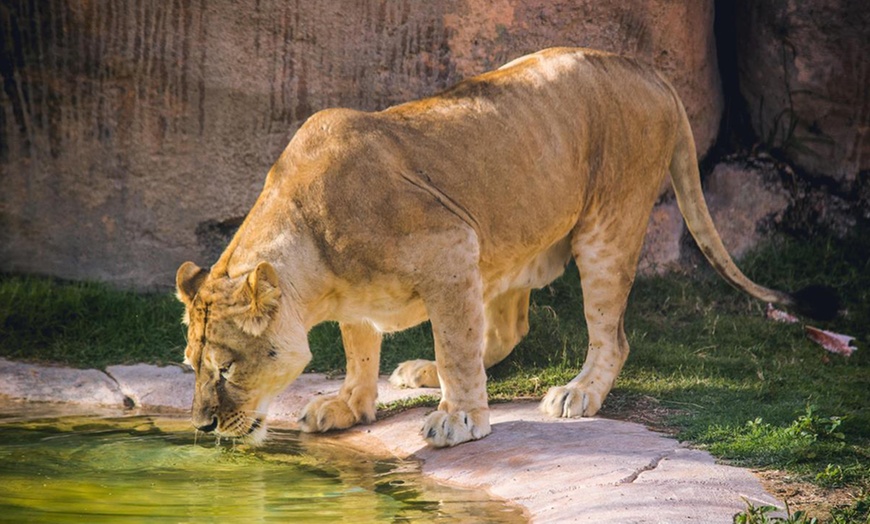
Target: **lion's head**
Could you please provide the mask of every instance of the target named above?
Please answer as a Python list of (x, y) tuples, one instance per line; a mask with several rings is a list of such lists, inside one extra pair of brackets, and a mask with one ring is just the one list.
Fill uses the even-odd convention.
[(192, 409), (192, 422), (197, 429), (227, 437), (242, 438), (255, 444), (265, 437), (265, 418), (270, 401), (300, 374), (311, 358), (306, 343), (295, 346), (287, 344), (286, 330), (288, 322), (282, 311), (282, 294), (277, 273), (270, 264), (262, 262), (250, 273), (235, 278), (211, 273), (187, 261), (179, 268), (176, 279), (177, 296), (185, 305), (184, 321), (188, 328), (185, 362), (194, 369), (196, 380)]

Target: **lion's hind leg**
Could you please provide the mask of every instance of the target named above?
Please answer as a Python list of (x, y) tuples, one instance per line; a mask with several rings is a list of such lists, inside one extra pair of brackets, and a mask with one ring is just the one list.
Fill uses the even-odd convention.
[(338, 395), (315, 398), (306, 405), (299, 420), (300, 428), (306, 432), (322, 432), (334, 429), (343, 429), (359, 423), (369, 423), (374, 421), (376, 416), (377, 382), (382, 334), (369, 323), (351, 324), (341, 323), (340, 327), (347, 360), (347, 375)]
[(484, 365), (487, 369), (499, 363), (511, 353), (514, 348), (529, 331), (529, 303), (531, 290), (527, 288), (520, 288), (510, 290), (489, 301), (485, 307), (487, 326), (484, 355)]
[[(529, 332), (529, 311), (530, 289), (522, 288), (509, 291), (488, 302), (485, 307), (487, 326), (484, 354), (484, 365), (487, 369), (497, 364), (507, 357), (518, 343)], [(419, 359), (402, 362), (392, 373), (389, 380), (395, 388), (440, 387), (436, 363), (428, 360)]]
[(417, 359), (400, 363), (392, 373), (389, 379), (390, 384), (398, 388), (440, 387), (440, 382), (438, 376), (436, 362), (423, 359)]
[[(585, 317), (589, 334), (588, 349), (581, 373), (564, 386), (552, 387), (545, 396), (541, 404), (541, 411), (556, 417), (571, 417), (592, 416), (596, 414), (610, 391), (629, 354), (629, 346), (624, 331), (624, 315), (628, 297), (634, 278), (646, 224), (613, 221), (610, 228), (600, 227), (586, 234), (578, 234), (571, 244), (581, 277)], [(612, 239), (619, 239), (623, 242), (613, 243)]]

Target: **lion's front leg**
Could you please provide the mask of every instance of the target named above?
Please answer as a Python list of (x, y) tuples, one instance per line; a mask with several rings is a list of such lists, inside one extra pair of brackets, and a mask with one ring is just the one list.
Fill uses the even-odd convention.
[(486, 377), (483, 358), (485, 324), (481, 280), (477, 271), (456, 274), (452, 282), (444, 283), (436, 293), (423, 297), (430, 315), (435, 342), (436, 359), (442, 394), (438, 410), (428, 416), (422, 429), (422, 435), (429, 444), (436, 447), (444, 447), (482, 438), (491, 432), (486, 389)]
[(337, 395), (317, 398), (307, 404), (299, 420), (300, 428), (306, 432), (322, 432), (334, 429), (344, 429), (359, 423), (369, 423), (375, 420), (380, 349), (383, 335), (367, 322), (359, 324), (340, 324), (343, 344), (347, 360), (347, 373), (343, 386)]

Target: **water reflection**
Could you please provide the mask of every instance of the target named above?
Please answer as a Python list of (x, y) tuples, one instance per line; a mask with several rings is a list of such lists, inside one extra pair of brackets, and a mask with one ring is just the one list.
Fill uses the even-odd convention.
[(0, 520), (24, 522), (195, 522), (200, 521), (355, 522), (524, 522), (519, 510), (489, 499), (481, 492), (448, 488), (421, 479), (415, 462), (382, 460), (326, 443), (302, 445), (296, 432), (273, 430), (267, 446), (253, 450), (237, 447), (231, 442), (216, 443), (212, 438), (196, 437), (187, 420), (150, 416), (33, 418), (32, 409), (0, 416)]

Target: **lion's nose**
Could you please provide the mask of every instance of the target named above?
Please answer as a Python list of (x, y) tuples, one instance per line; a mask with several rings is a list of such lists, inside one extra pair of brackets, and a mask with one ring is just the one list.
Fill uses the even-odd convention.
[(200, 426), (196, 426), (197, 430), (208, 433), (213, 431), (217, 428), (218, 422), (217, 417), (213, 417), (210, 423), (206, 425)]

